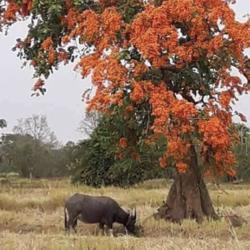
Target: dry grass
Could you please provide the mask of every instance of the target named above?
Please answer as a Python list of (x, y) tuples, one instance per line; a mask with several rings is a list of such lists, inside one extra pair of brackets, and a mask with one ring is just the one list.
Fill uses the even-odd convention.
[[(0, 249), (7, 250), (51, 249), (52, 250), (74, 249), (158, 249), (250, 249), (250, 198), (249, 185), (234, 186), (226, 185), (222, 187), (225, 192), (210, 186), (210, 192), (216, 208), (220, 213), (225, 214), (232, 212), (236, 212), (248, 220), (248, 224), (244, 224), (241, 228), (231, 228), (226, 220), (214, 221), (206, 221), (200, 225), (190, 220), (183, 221), (182, 225), (169, 223), (162, 220), (154, 220), (151, 216), (164, 199), (170, 184), (165, 181), (160, 180), (154, 181), (149, 181), (128, 189), (123, 189), (111, 187), (106, 188), (96, 189), (84, 186), (72, 186), (67, 180), (34, 180), (13, 179), (0, 185)], [(119, 225), (115, 225), (115, 232), (117, 237), (113, 238), (100, 236), (96, 225), (88, 225), (80, 223), (78, 227), (78, 234), (65, 235), (63, 224), (63, 205), (66, 198), (76, 192), (112, 196), (125, 208), (137, 207), (139, 219), (138, 223), (143, 227), (139, 237), (123, 236), (124, 229)]]
[(243, 241), (239, 243), (233, 240), (225, 241), (218, 239), (210, 239), (209, 241), (206, 239), (188, 239), (176, 237), (172, 238), (166, 237), (140, 239), (126, 236), (117, 238), (100, 237), (90, 236), (80, 236), (48, 235), (40, 235), (31, 233), (27, 235), (23, 235), (20, 238), (18, 235), (9, 233), (3, 233), (0, 237), (3, 236), (3, 241), (1, 238), (1, 246), (3, 249), (14, 250), (35, 250), (40, 249), (53, 250), (57, 249), (64, 250), (72, 249), (87, 250), (89, 249), (102, 250), (108, 249), (113, 250), (148, 250), (155, 249), (159, 250), (168, 249), (198, 249), (196, 250), (205, 249), (213, 250), (230, 249), (249, 249), (250, 245), (248, 241)]

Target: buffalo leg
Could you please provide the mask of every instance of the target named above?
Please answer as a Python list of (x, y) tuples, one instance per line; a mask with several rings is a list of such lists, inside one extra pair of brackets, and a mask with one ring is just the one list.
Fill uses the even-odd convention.
[(75, 233), (77, 233), (76, 227), (77, 225), (77, 217), (76, 217), (73, 222), (73, 223), (72, 227)]
[(110, 236), (113, 237), (114, 236), (113, 233), (113, 223), (108, 223), (107, 228), (108, 226), (108, 231)]
[(113, 232), (113, 228), (109, 228), (109, 235), (112, 237), (114, 237)]
[(99, 228), (101, 231), (102, 235), (104, 235), (104, 224), (103, 223), (99, 223)]
[(65, 207), (64, 212), (64, 220), (65, 232), (69, 232), (70, 229), (69, 224), (69, 214), (67, 209)]
[(77, 216), (71, 216), (73, 215), (69, 216), (68, 224), (69, 232), (71, 228), (72, 229), (73, 229), (76, 234), (77, 230), (76, 232), (77, 218)]

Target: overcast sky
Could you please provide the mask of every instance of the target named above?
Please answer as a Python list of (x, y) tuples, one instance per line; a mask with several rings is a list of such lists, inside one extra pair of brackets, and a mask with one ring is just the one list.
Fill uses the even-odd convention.
[[(81, 79), (80, 75), (72, 70), (73, 66), (66, 66), (55, 72), (47, 81), (47, 92), (44, 96), (38, 97), (31, 97), (31, 89), (34, 82), (32, 69), (28, 67), (21, 68), (22, 63), (11, 50), (15, 43), (15, 39), (19, 37), (24, 37), (26, 30), (25, 24), (21, 23), (12, 26), (7, 37), (0, 35), (0, 70), (1, 74), (0, 79), (0, 119), (5, 118), (9, 126), (1, 132), (10, 132), (16, 123), (17, 119), (29, 117), (33, 114), (43, 114), (47, 116), (49, 125), (56, 135), (59, 140), (64, 143), (70, 140), (76, 141), (84, 137), (77, 130), (85, 112), (85, 105), (81, 100), (81, 95), (85, 89), (92, 85), (88, 79)], [(238, 0), (233, 7), (236, 13), (238, 20), (244, 20), (243, 16), (250, 13), (250, 4), (249, 0)], [(245, 114), (248, 120), (248, 125), (250, 125), (250, 95), (240, 96), (240, 101), (236, 104), (236, 109)]]

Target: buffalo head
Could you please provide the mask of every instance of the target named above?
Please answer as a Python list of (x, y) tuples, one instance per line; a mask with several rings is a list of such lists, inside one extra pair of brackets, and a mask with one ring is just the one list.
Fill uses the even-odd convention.
[(132, 213), (129, 212), (129, 216), (127, 222), (125, 226), (128, 231), (132, 233), (136, 232), (135, 231), (136, 215), (136, 209), (133, 209)]

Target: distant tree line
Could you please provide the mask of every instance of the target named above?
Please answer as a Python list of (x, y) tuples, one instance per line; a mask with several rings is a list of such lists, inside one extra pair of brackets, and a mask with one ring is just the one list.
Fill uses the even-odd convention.
[(237, 169), (236, 167), (237, 173), (237, 178), (246, 181), (250, 181), (250, 133), (250, 128), (243, 124), (238, 124), (239, 138), (239, 143), (235, 145), (234, 150), (235, 153), (237, 157)]
[(0, 142), (0, 173), (17, 172), (21, 177), (30, 178), (42, 178), (70, 176), (73, 183), (81, 183), (98, 187), (105, 185), (128, 186), (139, 182), (148, 179), (164, 177), (169, 172), (158, 167), (158, 160), (159, 156), (166, 146), (164, 140), (158, 142), (157, 145), (140, 147), (141, 152), (134, 152), (126, 150), (127, 154), (123, 154), (123, 148), (117, 146), (117, 142), (121, 136), (123, 128), (121, 123), (120, 131), (116, 130), (114, 125), (119, 122), (119, 117), (101, 117), (96, 113), (87, 113), (86, 117), (81, 123), (80, 131), (87, 135), (87, 139), (82, 140), (78, 143), (69, 142), (64, 145), (60, 145), (56, 138), (55, 134), (50, 130), (45, 116), (34, 115), (28, 118), (18, 120), (17, 124), (14, 128), (12, 133), (2, 135)]
[[(80, 183), (97, 187), (105, 185), (126, 186), (132, 185), (148, 179), (158, 178), (173, 177), (175, 172), (173, 168), (162, 169), (159, 165), (158, 159), (168, 144), (163, 137), (154, 143), (141, 145), (134, 152), (135, 146), (131, 152), (126, 141), (121, 140), (124, 128), (122, 123), (118, 117), (106, 116), (100, 116), (96, 113), (87, 113), (86, 117), (81, 123), (80, 131), (84, 132), (87, 138), (77, 143), (69, 142), (64, 145), (60, 145), (56, 138), (55, 134), (49, 128), (46, 117), (34, 115), (28, 118), (19, 120), (12, 133), (2, 135), (0, 142), (0, 173), (16, 172), (22, 177), (31, 178), (41, 178), (71, 176), (72, 183)], [(250, 181), (250, 129), (246, 126), (238, 123), (237, 128), (239, 132), (239, 143), (234, 146), (234, 151), (237, 157), (237, 178), (246, 181)], [(0, 119), (1, 128), (7, 127), (7, 123), (4, 119)], [(131, 125), (131, 129), (138, 130)], [(126, 150), (122, 149), (126, 146)]]
[(44, 116), (33, 115), (32, 117), (18, 120), (18, 124), (13, 128), (13, 133), (3, 134), (0, 140), (0, 173), (17, 172), (21, 177), (32, 178), (41, 178), (65, 176), (69, 174), (67, 166), (71, 160), (70, 158), (71, 154), (71, 150), (73, 147), (73, 143), (69, 143), (64, 146), (60, 146), (54, 133), (49, 128), (46, 117)]

